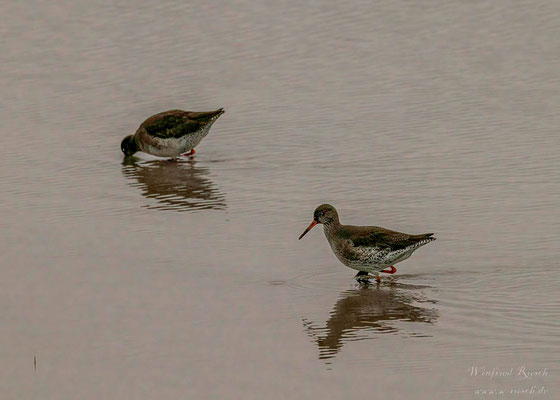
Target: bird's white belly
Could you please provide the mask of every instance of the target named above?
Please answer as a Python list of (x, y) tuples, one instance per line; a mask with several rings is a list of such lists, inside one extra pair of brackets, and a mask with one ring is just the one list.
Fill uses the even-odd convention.
[(156, 156), (165, 157), (175, 157), (181, 154), (189, 151), (193, 149), (192, 142), (187, 135), (186, 136), (178, 139), (167, 139), (155, 138), (154, 143), (145, 145), (145, 152)]
[(352, 269), (360, 271), (366, 271), (372, 273), (376, 273), (386, 268), (409, 258), (418, 246), (417, 245), (398, 250), (392, 251), (388, 249), (366, 246), (351, 246), (339, 241), (338, 242), (329, 240), (332, 249), (337, 258), (346, 266)]
[(181, 154), (191, 151), (196, 146), (197, 146), (205, 135), (196, 133), (191, 135), (186, 135), (180, 138), (170, 138), (166, 139), (158, 138), (153, 138), (152, 143), (144, 144), (142, 149), (143, 151), (156, 156), (165, 157), (176, 157)]
[(341, 242), (329, 241), (333, 252), (339, 260), (346, 266), (354, 270), (372, 272), (377, 272), (389, 265), (384, 261), (387, 255), (387, 251), (372, 247), (365, 247), (344, 246)]

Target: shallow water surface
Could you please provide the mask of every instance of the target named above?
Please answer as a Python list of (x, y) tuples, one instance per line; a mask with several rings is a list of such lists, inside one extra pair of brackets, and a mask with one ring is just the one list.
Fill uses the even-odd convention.
[[(0, 24), (3, 156), (0, 160), (0, 307), (0, 388), (4, 398), (109, 399), (246, 398), (378, 398), (467, 399), (490, 397), (554, 399), (560, 394), (559, 252), (560, 56), (560, 5), (553, 2), (489, 2), (263, 3), (245, 2), (86, 2), (7, 5), (5, 22)], [(435, 232), (438, 240), (421, 248), (378, 285), (360, 286), (353, 279), (355, 272), (338, 263), (318, 226), (298, 242), (317, 205), (326, 202), (336, 205), (344, 224), (381, 226), (411, 233)], [(118, 143), (148, 116), (167, 109), (211, 110), (226, 108), (193, 156), (175, 163), (142, 154), (124, 161)]]

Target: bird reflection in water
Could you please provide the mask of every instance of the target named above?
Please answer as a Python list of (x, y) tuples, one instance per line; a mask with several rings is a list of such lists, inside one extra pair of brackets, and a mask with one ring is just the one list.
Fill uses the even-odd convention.
[(196, 166), (196, 161), (191, 159), (174, 162), (165, 160), (140, 161), (132, 157), (128, 157), (123, 162), (123, 174), (132, 181), (131, 185), (140, 188), (142, 195), (150, 199), (156, 199), (158, 203), (154, 205), (147, 205), (146, 208), (164, 210), (183, 211), (226, 208), (225, 197), (208, 177), (209, 169)]
[[(309, 335), (317, 344), (319, 351), (319, 358), (324, 360), (332, 358), (339, 352), (345, 343), (358, 340), (373, 339), (379, 334), (396, 332), (400, 330), (402, 325), (396, 326), (399, 321), (417, 322), (431, 324), (438, 318), (438, 312), (432, 308), (425, 308), (412, 304), (426, 302), (432, 303), (436, 302), (424, 299), (407, 291), (424, 287), (399, 284), (394, 284), (389, 289), (363, 285), (358, 288), (342, 292), (340, 298), (335, 304), (324, 327), (316, 326), (313, 322), (303, 319), (304, 325)], [(408, 330), (408, 336), (424, 336)]]

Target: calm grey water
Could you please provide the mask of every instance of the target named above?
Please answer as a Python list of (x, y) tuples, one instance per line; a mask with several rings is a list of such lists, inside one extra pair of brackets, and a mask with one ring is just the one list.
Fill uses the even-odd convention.
[[(0, 391), (5, 399), (283, 399), (290, 398), (555, 399), (560, 395), (560, 281), (557, 257), (560, 249), (560, 72), (560, 3), (551, 1), (291, 2), (123, 2), (81, 0), (72, 2), (4, 3), (0, 28), (0, 64), (2, 157), (0, 161)], [(437, 241), (421, 248), (378, 286), (361, 287), (353, 281), (354, 273), (336, 260), (319, 228), (297, 241), (317, 205), (325, 201), (338, 207), (343, 223), (382, 226), (411, 233), (436, 232)], [(124, 162), (118, 143), (150, 115), (171, 108), (210, 110), (220, 107), (227, 109), (192, 157), (173, 164), (144, 154)]]

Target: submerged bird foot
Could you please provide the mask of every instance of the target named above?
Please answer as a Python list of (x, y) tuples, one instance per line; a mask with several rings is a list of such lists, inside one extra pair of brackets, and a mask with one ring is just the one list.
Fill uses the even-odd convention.
[[(370, 283), (370, 279), (374, 277), (370, 275), (365, 271), (359, 271), (355, 276), (356, 281), (361, 284), (368, 284)], [(377, 283), (379, 283), (381, 279), (379, 276), (375, 276)]]
[(363, 271), (359, 271), (354, 277), (358, 283), (363, 284), (368, 284), (369, 282), (370, 277), (367, 272)]
[(397, 270), (394, 266), (389, 266), (390, 270), (383, 270), (379, 272), (381, 272), (390, 274), (394, 274)]

